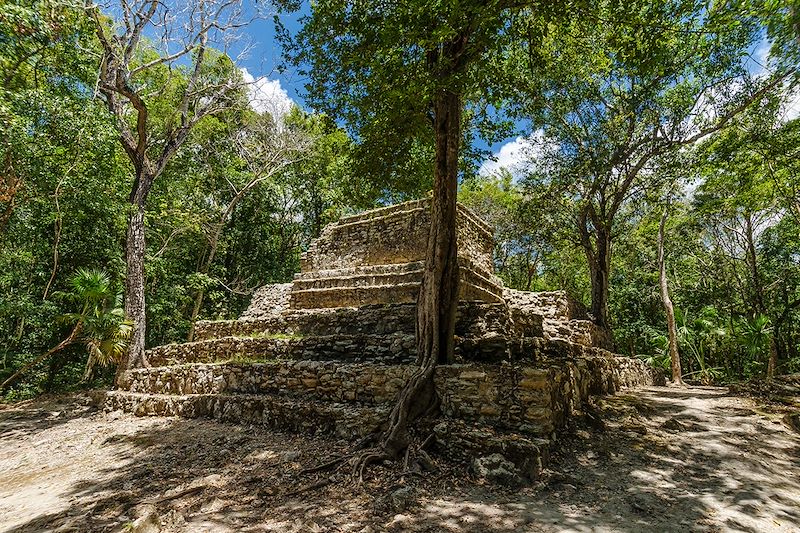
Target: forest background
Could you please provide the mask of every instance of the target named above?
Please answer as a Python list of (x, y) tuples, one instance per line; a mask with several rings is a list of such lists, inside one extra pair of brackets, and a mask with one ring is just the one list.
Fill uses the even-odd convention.
[[(797, 90), (798, 12), (779, 2), (730, 2), (710, 7), (703, 2), (663, 1), (574, 5), (565, 13), (516, 12), (496, 28), (500, 48), (472, 65), (465, 105), (459, 198), (496, 228), (496, 271), (508, 287), (536, 291), (566, 289), (613, 330), (618, 351), (668, 370), (667, 327), (659, 281), (659, 239), (663, 242), (665, 272), (674, 306), (684, 376), (705, 383), (765, 377), (772, 357), (776, 373), (800, 372), (800, 97)], [(309, 84), (303, 108), (280, 99), (259, 101), (261, 79), (242, 69), (237, 47), (209, 49), (204, 76), (232, 86), (224, 105), (199, 118), (152, 185), (144, 210), (147, 347), (188, 339), (195, 320), (237, 318), (259, 285), (290, 281), (303, 251), (327, 223), (349, 213), (426, 195), (432, 184), (433, 146), (423, 101), (417, 121), (389, 113), (371, 100), (331, 98), (337, 84)], [(8, 0), (0, 4), (0, 383), (25, 368), (25, 373), (2, 393), (7, 400), (111, 382), (114, 361), (124, 350), (131, 331), (121, 307), (126, 270), (126, 226), (135, 171), (120, 139), (120, 126), (97, 82), (104, 47), (98, 38), (97, 24), (114, 27), (113, 9), (96, 18), (82, 3), (54, 0)], [(145, 35), (133, 50), (132, 65), (143, 66), (134, 83), (147, 105), (152, 144), (167, 140), (187, 86), (192, 84), (194, 53), (173, 62), (155, 35)], [(313, 22), (338, 12), (338, 2), (320, 2), (314, 19), (306, 9), (297, 28), (278, 28), (276, 46), (301, 77), (331, 58), (315, 39)], [(414, 102), (415, 86), (402, 84), (403, 55), (386, 58), (387, 72), (377, 92), (402, 103)], [(273, 7), (279, 15), (299, 8), (287, 2)], [(489, 147), (510, 137), (511, 141), (493, 156)], [(247, 7), (243, 18), (260, 16)]]

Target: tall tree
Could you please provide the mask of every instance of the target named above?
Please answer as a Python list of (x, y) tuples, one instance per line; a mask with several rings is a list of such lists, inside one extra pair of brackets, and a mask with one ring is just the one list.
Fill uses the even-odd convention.
[[(133, 324), (129, 354), (119, 369), (147, 365), (145, 351), (145, 205), (154, 182), (160, 176), (192, 130), (204, 117), (222, 112), (235, 104), (242, 94), (243, 78), (225, 53), (237, 36), (235, 30), (246, 23), (240, 0), (194, 0), (187, 2), (164, 2), (156, 0), (123, 0), (115, 8), (102, 11), (98, 5), (86, 2), (93, 15), (102, 52), (97, 86), (110, 112), (116, 119), (121, 144), (134, 169), (134, 181), (130, 192), (126, 244), (125, 312)], [(161, 48), (147, 42), (146, 36), (154, 34)], [(162, 114), (157, 121), (152, 111), (158, 107)]]
[(665, 258), (665, 229), (669, 211), (669, 204), (664, 209), (660, 222), (657, 240), (658, 254), (659, 285), (662, 301), (667, 319), (668, 335), (668, 349), (670, 360), (670, 365), (673, 383), (681, 385), (683, 384), (680, 358), (678, 350), (678, 337), (674, 309), (669, 290)]
[[(456, 198), (465, 101), (477, 90), (492, 83), (487, 68), (492, 53), (499, 54), (508, 38), (513, 12), (528, 25), (534, 22), (533, 10), (542, 8), (535, 3), (463, 0), (454, 2), (351, 2), (347, 0), (331, 0), (312, 3), (311, 14), (302, 19), (303, 27), (295, 37), (282, 32), (287, 58), (310, 76), (309, 102), (346, 123), (363, 147), (371, 150), (371, 161), (402, 162), (385, 154), (404, 156), (397, 146), (410, 148), (429, 141), (433, 147), (433, 190), (430, 227), (421, 287), (417, 299), (416, 338), (419, 367), (405, 386), (391, 412), (389, 427), (378, 448), (362, 455), (357, 465), (359, 474), (369, 462), (400, 456), (410, 443), (409, 424), (437, 406), (433, 380), (436, 364), (452, 361), (458, 290), (458, 275), (456, 237)], [(297, 7), (295, 2), (285, 2), (287, 8)]]
[(608, 305), (612, 247), (618, 227), (617, 218), (626, 202), (638, 199), (656, 186), (654, 169), (659, 158), (673, 153), (725, 127), (735, 116), (779, 86), (790, 73), (785, 68), (765, 76), (750, 76), (745, 60), (749, 50), (760, 37), (758, 20), (741, 15), (734, 6), (679, 0), (625, 3), (602, 2), (594, 15), (572, 18), (569, 25), (551, 28), (538, 55), (522, 51), (514, 60), (529, 69), (515, 78), (529, 81), (517, 84), (522, 113), (532, 117), (543, 129), (542, 136), (551, 148), (542, 169), (528, 180), (552, 204), (553, 196), (559, 199), (564, 217), (570, 221), (587, 261), (591, 282), (591, 312), (598, 325), (609, 326)]
[[(779, 222), (782, 207), (791, 205), (793, 200), (776, 193), (787, 180), (781, 180), (778, 176), (792, 177), (792, 162), (780, 163), (778, 143), (774, 155), (764, 157), (764, 136), (780, 139), (783, 128), (774, 128), (781, 110), (777, 100), (752, 110), (752, 112), (739, 118), (733, 126), (710, 139), (697, 150), (700, 156), (699, 168), (704, 181), (698, 188), (695, 201), (697, 211), (706, 217), (707, 231), (735, 273), (743, 265), (744, 271), (741, 276), (742, 300), (748, 307), (747, 314), (752, 321), (763, 317), (768, 324), (769, 306), (768, 287), (759, 251), (759, 242), (765, 230)], [(777, 366), (777, 345), (771, 331), (767, 343), (769, 351), (767, 376), (772, 378)], [(776, 164), (780, 165), (780, 171), (776, 172)], [(791, 208), (786, 211), (791, 216)]]

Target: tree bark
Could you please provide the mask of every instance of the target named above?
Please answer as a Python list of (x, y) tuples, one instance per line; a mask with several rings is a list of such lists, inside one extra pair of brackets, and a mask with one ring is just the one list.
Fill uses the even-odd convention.
[(769, 343), (770, 353), (768, 361), (767, 370), (767, 379), (769, 380), (773, 379), (776, 373), (777, 368), (778, 364), (778, 352), (776, 340), (776, 335), (774, 331), (770, 336)]
[(668, 215), (668, 208), (665, 209), (661, 219), (658, 234), (658, 254), (659, 284), (662, 301), (667, 319), (668, 337), (668, 347), (670, 356), (672, 380), (674, 384), (683, 385), (681, 363), (678, 349), (676, 324), (673, 304), (669, 292), (665, 263), (664, 241), (665, 239), (665, 226)]
[(609, 232), (601, 229), (595, 229), (595, 245), (584, 246), (590, 272), (591, 290), (591, 313), (596, 324), (601, 327), (606, 328), (610, 327), (608, 308), (611, 244), (611, 237)]
[(436, 122), (436, 159), (434, 188), (431, 209), (431, 221), (426, 252), (426, 259), (420, 291), (417, 302), (416, 333), (417, 337), (418, 363), (423, 366), (428, 362), (447, 364), (453, 362), (454, 335), (458, 296), (458, 283), (456, 207), (458, 159), (460, 139), (460, 127), (462, 107), (460, 95), (446, 91), (435, 102)]
[(417, 304), (416, 318), (417, 362), (419, 367), (402, 391), (391, 413), (389, 427), (383, 441), (383, 450), (389, 457), (397, 458), (409, 445), (408, 425), (413, 421), (436, 408), (438, 401), (436, 397), (433, 380), (437, 365), (453, 362), (455, 324), (458, 300), (458, 278), (456, 223), (456, 203), (458, 160), (462, 106), (460, 94), (444, 90), (437, 98), (434, 104), (436, 144), (436, 157), (433, 195), (431, 205), (431, 221), (426, 250), (426, 259)]
[(756, 305), (757, 313), (766, 314), (766, 308), (764, 302), (764, 291), (761, 281), (761, 277), (758, 266), (758, 260), (755, 242), (755, 229), (753, 223), (752, 215), (748, 213), (745, 217), (745, 226), (746, 254), (746, 261), (752, 282), (752, 293)]
[(145, 339), (146, 327), (145, 304), (145, 272), (144, 265), (146, 249), (144, 219), (144, 197), (139, 201), (132, 202), (129, 210), (126, 240), (126, 266), (127, 264), (125, 291), (125, 315), (132, 323), (132, 329), (128, 351), (118, 367), (117, 376), (118, 381), (122, 371), (148, 365), (145, 355)]

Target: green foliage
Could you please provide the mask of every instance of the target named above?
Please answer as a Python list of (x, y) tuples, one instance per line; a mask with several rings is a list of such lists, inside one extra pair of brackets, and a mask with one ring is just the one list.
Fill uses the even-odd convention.
[[(520, 8), (496, 2), (349, 3), (329, 0), (316, 2), (299, 35), (281, 34), (288, 60), (309, 75), (308, 103), (318, 114), (294, 109), (285, 117), (260, 116), (247, 105), (245, 90), (230, 93), (223, 113), (201, 119), (154, 185), (147, 203), (146, 297), (149, 347), (186, 338), (197, 291), (206, 292), (198, 318), (235, 318), (246, 306), (253, 289), (265, 283), (290, 281), (302, 252), (327, 223), (362, 208), (423, 195), (431, 186), (433, 158), (430, 102), (442, 85), (460, 90), (466, 103), (459, 198), (496, 228), (496, 271), (509, 287), (537, 290), (565, 289), (587, 304), (592, 300), (588, 263), (580, 232), (606, 226), (612, 237), (609, 308), (618, 350), (665, 367), (665, 321), (657, 285), (655, 236), (664, 206), (671, 205), (666, 243), (668, 280), (679, 316), (681, 357), (687, 377), (703, 381), (763, 376), (773, 342), (780, 372), (800, 371), (800, 120), (787, 121), (787, 103), (797, 96), (793, 76), (699, 145), (691, 142), (679, 149), (667, 142), (685, 140), (761, 85), (767, 77), (747, 77), (742, 60), (764, 34), (770, 38), (769, 74), (797, 66), (797, 11), (779, 2), (760, 0), (712, 4), (677, 0), (627, 3), (534, 3)], [(85, 329), (83, 339), (27, 373), (8, 395), (15, 398), (74, 387), (84, 375), (90, 353), (100, 363), (112, 362), (124, 345), (127, 327), (115, 294), (124, 275), (125, 218), (133, 168), (120, 147), (115, 123), (94, 95), (100, 48), (84, 6), (60, 0), (5, 0), (0, 17), (0, 381), (66, 338), (77, 322)], [(187, 83), (189, 56), (184, 64), (146, 69), (133, 80), (145, 92), (154, 153), (177, 122), (176, 102)], [(225, 218), (225, 208), (260, 166), (242, 155), (242, 139), (256, 128), (274, 132), (279, 123), (302, 141), (302, 155), (249, 191)], [(493, 142), (518, 133), (519, 119), (530, 121), (535, 170), (520, 183), (508, 173), (478, 177), (478, 138)], [(468, 69), (442, 78), (435, 52), (467, 26), (472, 30)], [(202, 80), (238, 79), (239, 69), (225, 54), (209, 49)], [(135, 54), (135, 65), (159, 58), (155, 45), (145, 40)], [(222, 224), (215, 259), (204, 269), (212, 237)]]
[[(372, 198), (392, 201), (421, 196), (432, 185), (434, 150), (433, 111), (435, 99), (444, 91), (463, 96), (465, 108), (462, 127), (466, 141), (479, 137), (494, 140), (498, 131), (508, 132), (508, 121), (493, 120), (491, 111), (501, 104), (501, 97), (492, 94), (498, 76), (503, 76), (500, 60), (513, 40), (534, 47), (544, 21), (563, 17), (572, 6), (568, 3), (536, 2), (520, 5), (504, 2), (460, 1), (362, 2), (356, 5), (340, 0), (325, 0), (312, 3), (310, 14), (300, 17), (301, 29), (293, 35), (278, 22), (278, 34), (287, 61), (308, 78), (306, 99), (310, 105), (343, 124), (355, 141), (352, 162), (355, 174), (364, 177), (363, 190)], [(477, 166), (475, 159), (481, 152), (462, 142), (466, 149), (461, 152), (461, 170), (471, 176)], [(285, 11), (297, 11), (301, 4), (292, 0), (276, 2)], [(457, 49), (462, 50), (452, 58), (450, 52)]]
[(131, 331), (131, 326), (124, 316), (121, 293), (114, 288), (108, 274), (101, 270), (80, 268), (68, 281), (71, 291), (64, 293), (54, 293), (53, 297), (72, 304), (81, 311), (59, 315), (55, 321), (80, 328), (80, 339), (85, 345), (89, 358), (104, 366), (117, 362), (125, 351)]

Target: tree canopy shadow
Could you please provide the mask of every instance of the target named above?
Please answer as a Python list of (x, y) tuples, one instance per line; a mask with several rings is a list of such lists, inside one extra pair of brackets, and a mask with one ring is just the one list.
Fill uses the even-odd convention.
[[(621, 396), (608, 398), (606, 431), (592, 431), (581, 425), (562, 437), (546, 483), (521, 489), (505, 489), (480, 485), (464, 479), (465, 466), (421, 479), (411, 478), (399, 483), (390, 467), (379, 466), (364, 485), (333, 484), (318, 490), (289, 496), (303, 467), (345, 450), (350, 443), (321, 436), (302, 436), (259, 427), (233, 425), (206, 420), (117, 418), (97, 413), (84, 413), (88, 426), (108, 425), (93, 454), (115, 460), (100, 461), (82, 477), (53, 489), (64, 504), (42, 510), (6, 526), (9, 533), (49, 530), (72, 531), (116, 531), (151, 509), (175, 531), (366, 531), (517, 531), (680, 531), (725, 528), (741, 531), (757, 531), (774, 522), (791, 528), (800, 526), (800, 440), (772, 421), (735, 411), (741, 408), (721, 401), (721, 391), (676, 391), (661, 389), (638, 392), (636, 398), (650, 414), (637, 420), (637, 408)], [(393, 506), (389, 493), (405, 484), (415, 487), (415, 498), (405, 508)], [(0, 448), (37, 436), (33, 430), (0, 440)], [(31, 424), (43, 412), (30, 410), (22, 425)], [(676, 418), (684, 425), (665, 426), (665, 421)]]

